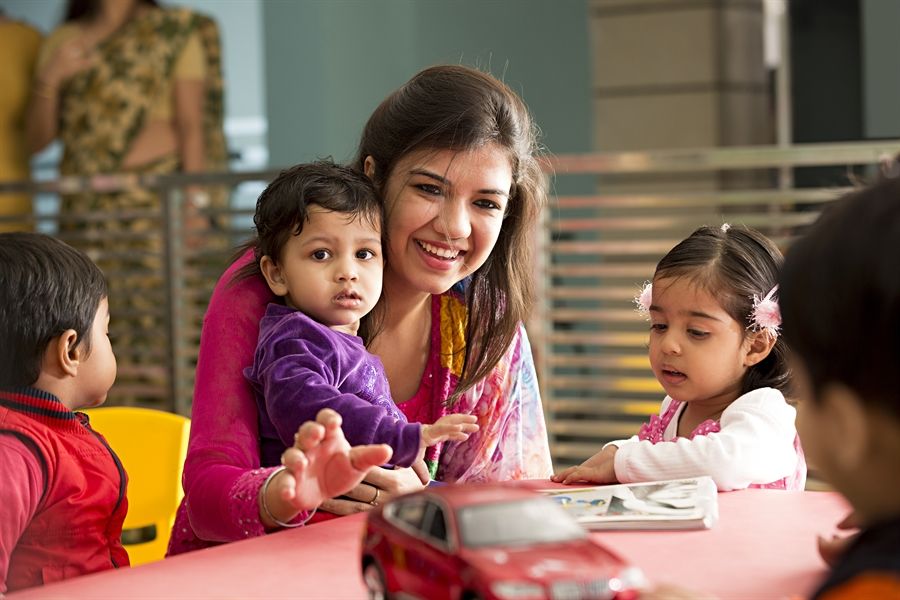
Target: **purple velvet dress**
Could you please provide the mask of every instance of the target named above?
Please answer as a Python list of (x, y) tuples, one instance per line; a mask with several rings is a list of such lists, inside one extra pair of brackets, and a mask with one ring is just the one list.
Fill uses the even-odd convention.
[(341, 415), (343, 433), (351, 445), (386, 444), (393, 448), (392, 464), (405, 467), (410, 466), (418, 455), (420, 440), (420, 424), (409, 422), (392, 401), (386, 376), (380, 359), (367, 351), (360, 337), (333, 330), (317, 322), (298, 310), (275, 303), (269, 305), (260, 325), (260, 332), (253, 365), (243, 371), (254, 391), (259, 409), (259, 426), (262, 466), (279, 465), (282, 452), (294, 443), (294, 436), (302, 422), (314, 421), (319, 410), (330, 407)]

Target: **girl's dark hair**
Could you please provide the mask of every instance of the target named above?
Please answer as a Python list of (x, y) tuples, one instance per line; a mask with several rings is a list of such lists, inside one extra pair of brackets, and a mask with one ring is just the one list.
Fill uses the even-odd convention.
[(867, 188), (848, 194), (828, 207), (812, 227), (790, 247), (780, 278), (780, 301), (783, 318), (783, 331), (793, 350), (802, 360), (809, 374), (815, 399), (828, 383), (839, 383), (856, 392), (864, 403), (900, 419), (900, 262), (900, 180), (886, 179)]
[(362, 219), (384, 234), (383, 221), (383, 205), (370, 179), (361, 172), (349, 167), (337, 165), (328, 159), (296, 165), (281, 172), (265, 189), (258, 198), (254, 218), (256, 237), (238, 250), (238, 257), (252, 247), (256, 260), (240, 270), (232, 281), (238, 281), (254, 276), (262, 277), (258, 261), (264, 256), (269, 255), (276, 263), (280, 261), (282, 250), (292, 236), (299, 235), (308, 219), (308, 207), (313, 204), (328, 210), (346, 214), (351, 217)]
[(100, 269), (83, 253), (52, 237), (35, 233), (1, 233), (0, 238), (0, 387), (28, 386), (39, 378), (44, 353), (52, 339), (71, 329), (75, 330), (77, 337), (76, 347), (82, 344), (89, 356), (91, 339), (89, 334), (100, 303), (108, 294), (106, 281)]
[[(686, 277), (717, 298), (723, 309), (747, 330), (753, 327), (752, 311), (755, 298), (763, 299), (777, 284), (779, 271), (783, 261), (782, 253), (770, 240), (757, 231), (743, 227), (734, 226), (727, 228), (701, 227), (673, 248), (659, 263), (654, 274), (654, 279)], [(790, 371), (787, 361), (787, 346), (780, 335), (767, 357), (747, 370), (742, 381), (740, 395), (764, 387), (776, 388), (787, 394), (790, 387)]]
[(449, 401), (451, 402), (490, 372), (503, 356), (533, 305), (533, 263), (531, 257), (533, 227), (546, 199), (545, 177), (538, 162), (538, 134), (524, 103), (507, 85), (489, 75), (465, 66), (443, 65), (425, 69), (388, 97), (376, 108), (364, 128), (354, 166), (362, 171), (368, 156), (375, 162), (374, 182), (382, 193), (398, 162), (413, 152), (421, 150), (443, 150), (470, 151), (494, 142), (507, 152), (511, 163), (513, 182), (506, 214), (497, 243), (484, 265), (469, 277), (466, 295), (468, 318), (463, 373)]
[[(95, 17), (99, 12), (101, 4), (100, 0), (69, 0), (66, 11), (64, 22), (71, 22), (83, 19), (89, 20)], [(159, 6), (157, 0), (139, 0), (137, 3), (155, 7)]]

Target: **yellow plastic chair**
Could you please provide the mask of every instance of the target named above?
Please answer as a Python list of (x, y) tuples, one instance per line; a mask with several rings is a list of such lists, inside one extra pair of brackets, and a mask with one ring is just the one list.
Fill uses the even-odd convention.
[(83, 411), (89, 415), (91, 426), (105, 437), (122, 462), (129, 478), (127, 493), (129, 505), (123, 528), (123, 540), (133, 566), (164, 559), (177, 508), (183, 496), (181, 481), (190, 428), (190, 418), (153, 409), (130, 407), (107, 407)]

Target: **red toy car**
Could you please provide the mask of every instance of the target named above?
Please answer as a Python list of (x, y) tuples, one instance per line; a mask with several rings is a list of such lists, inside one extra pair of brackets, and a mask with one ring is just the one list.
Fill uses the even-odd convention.
[(591, 540), (585, 531), (553, 500), (525, 488), (495, 484), (467, 484), (433, 487), (397, 498), (370, 512), (362, 545), (362, 573), (371, 598), (474, 599), (522, 600), (541, 599), (566, 600), (635, 598), (644, 579), (639, 570), (628, 566), (616, 555)]

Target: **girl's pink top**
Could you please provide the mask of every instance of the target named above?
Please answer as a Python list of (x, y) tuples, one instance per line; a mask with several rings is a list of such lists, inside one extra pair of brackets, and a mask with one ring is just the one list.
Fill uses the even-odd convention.
[[(175, 520), (168, 555), (264, 534), (258, 511), (258, 495), (261, 485), (272, 469), (260, 469), (257, 405), (242, 370), (252, 364), (261, 320), (268, 303), (275, 299), (261, 277), (252, 277), (232, 284), (233, 275), (254, 258), (250, 250), (225, 271), (213, 293), (203, 324), (193, 400), (191, 436), (183, 477), (185, 496)], [(523, 327), (505, 355), (489, 375), (464, 394), (451, 409), (445, 404), (459, 377), (467, 311), (459, 290), (432, 297), (432, 342), (424, 377), (416, 396), (399, 406), (410, 421), (430, 423), (451, 411), (478, 415), (479, 431), (466, 442), (429, 447), (426, 459), (435, 477), (447, 481), (476, 481), (550, 477), (552, 470), (544, 417), (530, 347)]]

